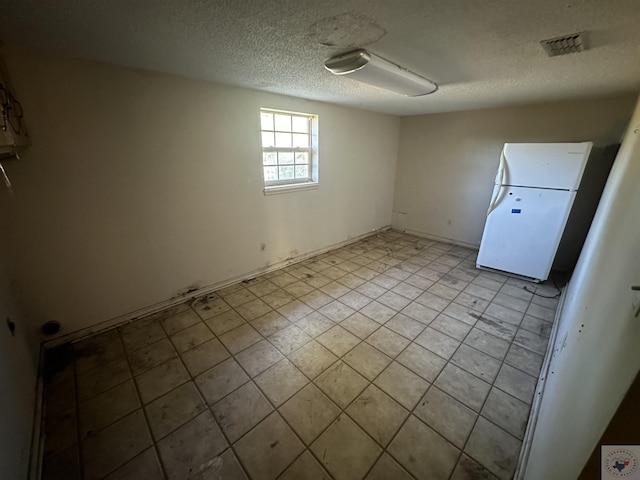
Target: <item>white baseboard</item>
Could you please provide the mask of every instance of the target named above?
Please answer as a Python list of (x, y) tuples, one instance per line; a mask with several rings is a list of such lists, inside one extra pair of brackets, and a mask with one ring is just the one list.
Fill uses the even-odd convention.
[(64, 343), (75, 341), (88, 336), (117, 327), (132, 320), (155, 313), (185, 302), (191, 299), (205, 295), (234, 284), (249, 279), (295, 264), (317, 255), (351, 244), (363, 239), (390, 230), (390, 225), (378, 229), (295, 257), (233, 277), (217, 283), (192, 291), (176, 298), (172, 298), (102, 322), (44, 341), (42, 345), (46, 348), (51, 348)]
[(550, 368), (554, 348), (556, 340), (562, 311), (568, 284), (567, 283), (560, 296), (547, 348), (538, 379), (523, 441), (516, 470), (513, 479), (516, 480), (524, 480), (533, 438), (535, 431), (540, 409), (541, 403), (543, 399), (546, 382)]
[(473, 250), (479, 250), (479, 245), (464, 242), (454, 239), (435, 235), (423, 232), (416, 231), (408, 229), (404, 229), (404, 233), (441, 242), (469, 248)]

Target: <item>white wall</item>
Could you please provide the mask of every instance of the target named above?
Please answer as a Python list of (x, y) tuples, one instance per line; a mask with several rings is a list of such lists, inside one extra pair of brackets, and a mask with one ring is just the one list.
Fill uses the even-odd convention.
[[(398, 117), (102, 64), (42, 57), (14, 51), (5, 55), (17, 96), (22, 102), (32, 141), (21, 160), (5, 164), (14, 184), (15, 202), (1, 198), (0, 208), (8, 214), (2, 228), (9, 228), (18, 277), (34, 321), (59, 320), (67, 333), (171, 298), (188, 288), (215, 284), (290, 257), (320, 249), (390, 224), (399, 130)], [(319, 114), (319, 189), (264, 197), (259, 142), (259, 107)]]
[(482, 236), (486, 211), (491, 195), (493, 178), (497, 169), (499, 154), (504, 142), (551, 142), (591, 140), (602, 146), (618, 140), (631, 114), (635, 97), (631, 95), (516, 107), (404, 117), (402, 119), (395, 192), (393, 226), (477, 246)]
[(640, 342), (640, 318), (633, 318), (634, 309), (640, 304), (640, 292), (631, 292), (630, 285), (640, 285), (640, 225), (638, 221), (640, 208), (640, 190), (637, 185), (640, 174), (640, 101), (616, 159), (591, 228), (567, 291), (533, 440), (525, 479), (561, 480), (577, 478), (640, 368), (638, 349)]
[[(35, 400), (37, 347), (34, 342), (28, 340), (29, 329), (19, 311), (12, 297), (11, 281), (6, 269), (4, 257), (7, 252), (3, 248), (0, 252), (0, 479), (22, 479), (27, 477)], [(15, 325), (15, 333), (11, 334), (6, 322), (9, 318)]]

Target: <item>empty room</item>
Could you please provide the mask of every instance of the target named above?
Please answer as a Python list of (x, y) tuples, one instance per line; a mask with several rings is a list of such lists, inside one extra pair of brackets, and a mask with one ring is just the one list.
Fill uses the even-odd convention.
[(381, 1), (166, 1), (46, 2), (5, 0), (0, 23), (0, 480), (298, 480), (574, 480), (640, 478), (639, 416), (640, 372), (640, 189), (640, 11), (632, 0), (503, 2)]

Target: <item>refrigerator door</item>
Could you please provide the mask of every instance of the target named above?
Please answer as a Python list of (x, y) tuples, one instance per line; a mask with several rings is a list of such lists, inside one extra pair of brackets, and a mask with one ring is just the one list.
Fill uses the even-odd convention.
[(547, 279), (576, 193), (572, 191), (555, 190), (520, 187), (494, 187), (499, 190), (493, 210), (488, 214), (478, 255), (477, 266), (495, 269), (528, 277), (542, 281)]
[(577, 190), (592, 146), (592, 142), (585, 142), (581, 143), (557, 143), (541, 144), (509, 143), (505, 144), (503, 152), (504, 159), (500, 163), (500, 167), (496, 180), (496, 184), (542, 188), (569, 190)]

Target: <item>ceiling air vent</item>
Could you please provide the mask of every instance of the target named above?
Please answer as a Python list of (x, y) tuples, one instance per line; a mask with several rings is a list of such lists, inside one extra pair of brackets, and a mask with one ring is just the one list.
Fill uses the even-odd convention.
[(542, 46), (547, 53), (549, 57), (558, 56), (573, 53), (577, 53), (587, 49), (586, 40), (586, 31), (545, 40), (540, 42)]

